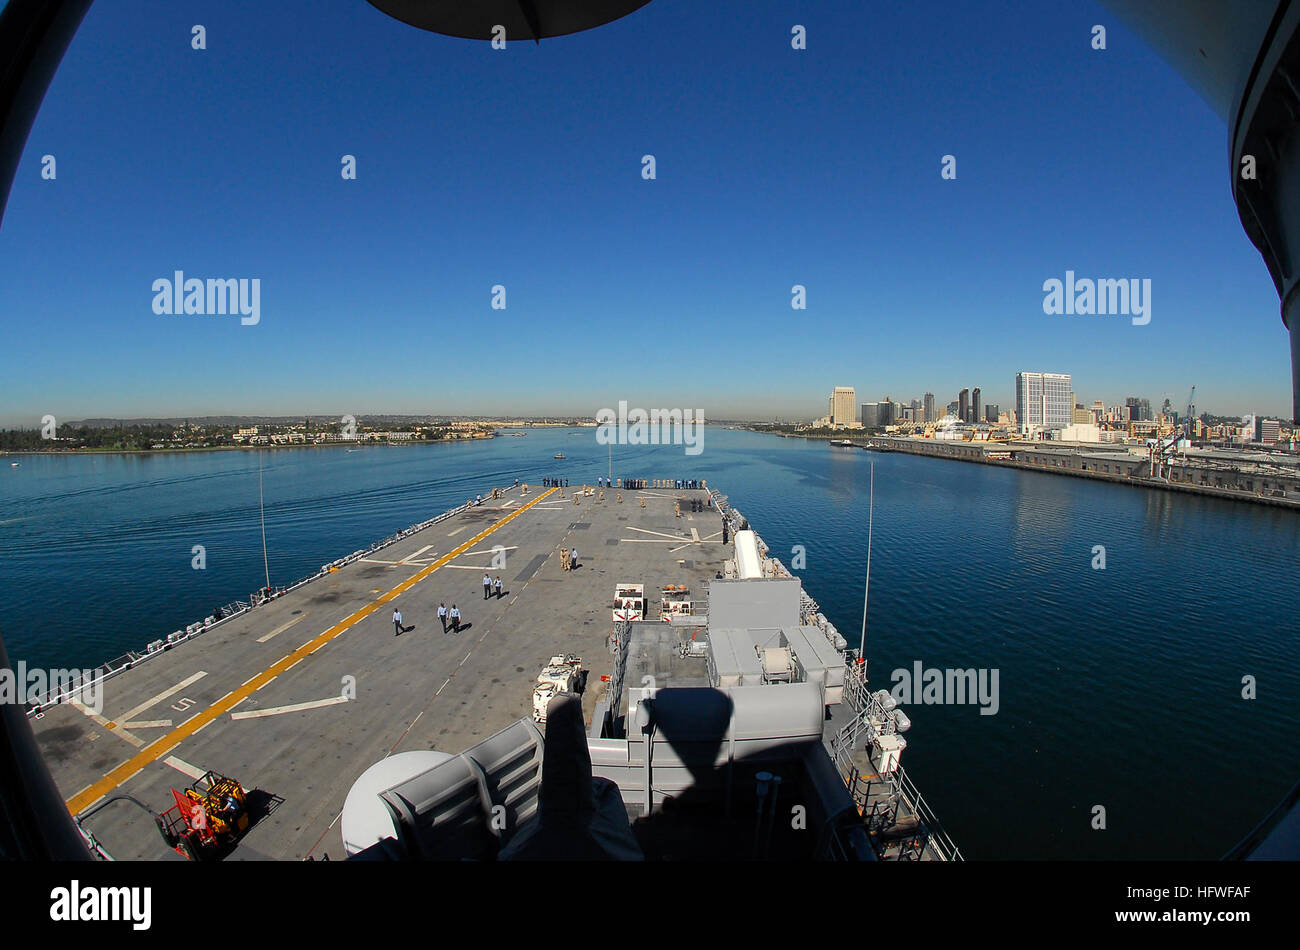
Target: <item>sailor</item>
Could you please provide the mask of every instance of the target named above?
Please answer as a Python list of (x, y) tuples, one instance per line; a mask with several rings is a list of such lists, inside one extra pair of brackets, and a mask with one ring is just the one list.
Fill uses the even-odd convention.
[(578, 553), (576, 547), (570, 550), (569, 559), (569, 569), (571, 570), (578, 564)]
[(494, 588), (496, 596), (499, 600), (503, 593), (503, 587), (501, 577), (497, 576), (494, 582)]
[(460, 628), (461, 614), (454, 602), (449, 612), (449, 617), (453, 626), (453, 632), (458, 633), (460, 632)]
[(438, 608), (437, 615), (441, 623), (444, 635), (447, 631), (447, 607), (443, 601)]
[(395, 636), (400, 635), (403, 631), (402, 616), (399, 609), (395, 609), (393, 615), (393, 620), (395, 627)]
[(492, 585), (492, 578), (486, 573), (484, 573), (482, 581), (485, 600), (489, 598)]

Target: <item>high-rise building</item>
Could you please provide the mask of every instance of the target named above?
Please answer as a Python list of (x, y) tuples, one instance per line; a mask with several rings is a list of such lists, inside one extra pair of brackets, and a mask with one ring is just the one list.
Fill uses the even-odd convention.
[(1024, 434), (1034, 428), (1063, 428), (1071, 425), (1074, 405), (1071, 378), (1069, 374), (1022, 372), (1016, 375), (1016, 413), (1020, 430)]
[(990, 404), (985, 407), (985, 421), (991, 424), (997, 424), (1000, 417), (999, 406), (995, 404)]
[(969, 422), (970, 404), (968, 389), (962, 389), (959, 394), (958, 401), (958, 419), (962, 422)]
[(1153, 418), (1149, 401), (1148, 399), (1136, 397), (1129, 397), (1124, 401), (1129, 410), (1129, 415), (1128, 417), (1130, 421), (1149, 421)]
[(981, 421), (981, 391), (979, 387), (975, 387), (972, 392), (971, 416), (969, 421), (973, 423), (977, 423)]
[(1257, 416), (1255, 420), (1255, 441), (1262, 443), (1277, 443), (1280, 438), (1280, 421), (1263, 419)]
[(842, 426), (850, 426), (856, 421), (855, 402), (855, 391), (853, 387), (844, 387), (836, 386), (830, 398), (828, 415), (833, 425)]
[(873, 402), (861, 404), (861, 422), (864, 427), (873, 428), (880, 426), (880, 403)]
[(924, 422), (928, 423), (936, 421), (935, 406), (935, 398), (933, 394), (927, 392), (924, 396)]

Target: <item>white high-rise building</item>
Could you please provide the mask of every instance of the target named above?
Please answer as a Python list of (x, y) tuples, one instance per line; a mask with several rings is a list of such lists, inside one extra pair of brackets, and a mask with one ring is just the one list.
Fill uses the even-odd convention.
[(1071, 376), (1067, 374), (1021, 372), (1016, 375), (1016, 409), (1019, 428), (1023, 434), (1035, 429), (1068, 427), (1073, 423), (1074, 399)]
[(829, 414), (833, 425), (842, 426), (852, 426), (856, 421), (857, 410), (854, 387), (836, 387), (833, 391), (829, 401)]

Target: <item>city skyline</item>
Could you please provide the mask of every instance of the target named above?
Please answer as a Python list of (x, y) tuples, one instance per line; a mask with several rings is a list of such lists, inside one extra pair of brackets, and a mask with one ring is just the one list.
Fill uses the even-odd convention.
[[(0, 403), (0, 426), (38, 425), (41, 418), (330, 413), (587, 416), (624, 398), (635, 404), (702, 409), (709, 418), (817, 417), (826, 403), (821, 378), (851, 382), (861, 399), (934, 392), (939, 400), (980, 384), (984, 404), (1014, 405), (1011, 381), (1023, 366), (1064, 367), (1076, 377), (1080, 400), (1118, 401), (1135, 391), (1178, 405), (1192, 385), (1218, 414), (1289, 417), (1290, 371), (1284, 330), (1266, 268), (1240, 227), (1223, 166), (1224, 125), (1185, 82), (1105, 9), (1090, 2), (1068, 11), (1018, 3), (992, 26), (986, 9), (955, 9), (940, 22), (909, 7), (867, 12), (846, 0), (791, 14), (783, 2), (756, 3), (721, 35), (706, 10), (664, 0), (598, 31), (500, 50), (412, 31), (364, 4), (312, 16), (306, 4), (231, 3), (209, 17), (207, 49), (196, 52), (167, 4), (149, 0), (130, 7), (94, 5), (54, 80), (24, 151), (0, 235), (0, 277), (9, 351), (44, 357), (14, 361)], [(1045, 285), (1072, 276), (1149, 281), (1143, 326), (1124, 316), (1047, 313)], [(178, 272), (197, 280), (259, 281), (257, 316), (170, 312), (182, 288), (154, 289)], [(716, 343), (720, 372), (682, 374), (662, 341)], [(123, 46), (140, 50), (139, 81), (128, 89), (104, 80)], [(895, 38), (867, 58), (852, 35), (863, 31)], [(1014, 48), (1025, 83), (989, 69)], [(932, 51), (925, 83), (908, 68), (920, 48)], [(1108, 115), (1081, 137), (1071, 115)], [(807, 26), (807, 49), (790, 48), (791, 23)], [(1107, 49), (1092, 49), (1092, 24), (1108, 26)]]

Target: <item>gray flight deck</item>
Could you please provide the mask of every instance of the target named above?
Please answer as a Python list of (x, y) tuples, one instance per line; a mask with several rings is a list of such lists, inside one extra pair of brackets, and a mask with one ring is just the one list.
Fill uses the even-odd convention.
[[(530, 714), (536, 674), (554, 653), (577, 653), (590, 673), (582, 703), (588, 721), (605, 690), (601, 677), (610, 670), (611, 607), (616, 582), (645, 584), (648, 620), (658, 618), (658, 587), (684, 583), (700, 602), (732, 550), (721, 542), (722, 517), (714, 509), (691, 514), (691, 499), (705, 501), (707, 492), (652, 488), (580, 498), (574, 505), (576, 486), (562, 490), (508, 488), (499, 498), (465, 510), (166, 650), (105, 681), (101, 713), (66, 702), (48, 707), (30, 721), (54, 778), (74, 814), (113, 794), (128, 794), (157, 813), (172, 807), (171, 789), (184, 787), (208, 768), (235, 778), (248, 789), (254, 822), (228, 858), (344, 858), (338, 818), (351, 785), (369, 766), (393, 753), (425, 749), (458, 753)], [(101, 808), (84, 825), (116, 860), (173, 858), (147, 813), (126, 800)], [(459, 605), (463, 618), (461, 633), (443, 633), (435, 613), (440, 602)], [(483, 570), (503, 580), (504, 597), (483, 600)], [(561, 571), (560, 548), (578, 547), (578, 569)], [(495, 545), (505, 548), (506, 568), (490, 569)], [(393, 607), (399, 608), (408, 631), (395, 637)]]

